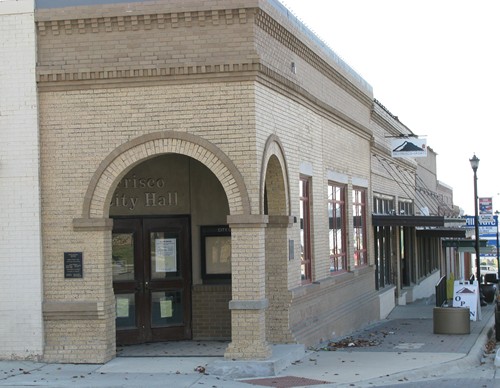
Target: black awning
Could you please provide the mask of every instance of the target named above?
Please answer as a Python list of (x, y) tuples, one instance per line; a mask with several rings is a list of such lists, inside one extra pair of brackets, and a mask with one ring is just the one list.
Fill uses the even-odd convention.
[(372, 224), (375, 226), (422, 226), (435, 227), (444, 226), (444, 216), (419, 216), (397, 215), (372, 215)]
[(426, 229), (417, 229), (416, 233), (418, 237), (427, 237), (448, 238), (462, 238), (462, 239), (466, 237), (466, 233), (465, 229), (461, 228), (457, 228), (437, 227), (438, 228)]

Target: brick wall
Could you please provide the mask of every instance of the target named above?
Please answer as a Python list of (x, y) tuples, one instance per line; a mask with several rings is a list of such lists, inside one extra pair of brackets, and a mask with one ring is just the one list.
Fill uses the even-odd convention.
[(40, 229), (40, 209), (38, 163), (39, 152), (37, 114), (37, 99), (35, 77), (35, 33), (33, 1), (0, 0), (0, 199), (0, 282), (1, 286), (0, 299), (0, 358), (23, 359), (38, 359), (43, 351), (43, 332), (41, 310), (41, 252)]
[[(199, 86), (185, 85), (140, 88), (124, 88), (96, 91), (42, 92), (40, 96), (42, 153), (41, 162), (43, 205), (43, 227), (45, 298), (49, 301), (65, 300), (86, 301), (97, 301), (108, 305), (112, 303), (110, 278), (111, 255), (104, 250), (109, 248), (102, 233), (90, 233), (72, 230), (72, 220), (81, 216), (83, 198), (88, 185), (100, 163), (119, 145), (139, 136), (168, 129), (175, 129), (180, 132), (189, 131), (215, 142), (225, 133), (220, 145), (228, 155), (242, 155), (242, 172), (253, 165), (247, 151), (241, 151), (235, 144), (243, 145), (249, 142), (247, 125), (244, 110), (246, 98), (243, 92), (246, 88), (243, 84), (222, 83)], [(86, 332), (77, 329), (80, 322), (56, 319), (46, 321), (47, 360), (74, 361), (73, 357), (79, 357), (87, 363), (92, 352), (95, 362), (101, 362), (114, 354), (114, 333), (109, 333), (110, 323), (101, 333), (102, 341), (80, 347)], [(193, 295), (193, 333), (197, 338), (218, 337), (227, 338), (230, 326), (227, 294), (221, 290), (217, 297), (220, 313), (219, 328), (208, 322), (210, 318), (204, 315), (207, 295), (197, 293)], [(64, 279), (61, 261), (65, 251), (81, 251), (84, 255), (84, 280)], [(112, 315), (112, 311), (106, 308), (101, 319), (108, 320)], [(72, 347), (79, 347), (79, 353), (67, 351)], [(102, 321), (88, 322), (88, 324), (102, 326)], [(142, 148), (142, 158), (146, 158), (149, 154)], [(197, 151), (200, 155), (205, 151), (201, 148)], [(221, 307), (225, 299), (226, 303), (225, 309)], [(190, 151), (196, 156), (191, 145)], [(65, 332), (74, 334), (61, 335)]]
[(231, 285), (197, 285), (193, 287), (192, 296), (193, 328), (193, 339), (204, 340), (227, 340), (231, 338), (231, 315), (228, 306), (231, 299)]
[[(287, 179), (273, 207), (272, 216), (295, 216), (299, 215), (298, 180), (305, 165), (312, 178), (313, 285), (300, 286), (300, 243), (298, 223), (270, 231), (260, 230), (265, 226), (241, 226), (233, 233), (235, 253), (232, 294), (222, 286), (195, 286), (193, 294), (193, 334), (198, 338), (225, 336), (230, 329), (242, 336), (231, 350), (236, 357), (262, 356), (268, 351), (262, 339), (287, 342), (297, 339), (311, 344), (331, 332), (360, 326), (379, 315), (372, 267), (356, 269), (342, 277), (329, 275), (328, 228), (326, 197), (328, 178), (333, 172), (346, 177), (349, 190), (360, 183), (368, 188), (370, 181), (370, 131), (371, 88), (334, 63), (314, 46), (309, 47), (286, 32), (263, 11), (250, 8), (258, 2), (221, 1), (216, 9), (195, 10), (202, 2), (169, 2), (162, 11), (150, 9), (158, 4), (134, 5), (130, 15), (112, 5), (97, 9), (92, 8), (55, 10), (38, 12), (40, 112), (45, 299), (54, 305), (59, 301), (95, 302), (97, 317), (90, 314), (88, 323), (97, 325), (102, 342), (84, 342), (87, 334), (77, 321), (46, 314), (47, 359), (88, 362), (91, 352), (99, 362), (114, 355), (109, 232), (74, 230), (72, 220), (81, 218), (86, 201), (90, 201), (88, 216), (105, 217), (113, 185), (132, 165), (162, 152), (179, 152), (204, 162), (222, 181), (232, 214), (262, 215), (264, 149), (271, 135), (280, 139), (283, 154), (278, 165), (266, 179)], [(61, 262), (64, 251), (83, 251), (86, 276), (81, 280), (63, 279)], [(241, 182), (228, 181), (230, 172), (202, 145), (207, 140), (229, 159), (241, 178)], [(196, 136), (198, 143), (181, 140), (146, 140), (164, 131)], [(295, 33), (301, 34), (278, 10), (263, 3), (264, 9)], [(205, 308), (211, 304), (220, 313), (217, 331)], [(237, 300), (228, 322), (229, 311), (223, 307), (229, 298)], [(288, 260), (288, 240), (294, 240), (295, 258)], [(92, 199), (87, 196), (87, 188), (98, 180)], [(271, 300), (268, 318), (263, 312), (267, 298)], [(248, 206), (238, 199), (244, 190), (248, 197)], [(96, 175), (105, 162), (110, 162), (102, 176)], [(363, 301), (361, 313), (350, 301)], [(347, 251), (353, 268), (353, 247)], [(298, 64), (297, 72), (291, 72), (291, 62)]]
[(373, 292), (374, 286), (374, 275), (372, 270), (367, 268), (355, 273), (347, 273), (320, 281), (315, 284), (293, 290), (294, 305), (290, 312), (290, 326), (298, 342), (308, 345), (314, 345), (332, 338), (344, 336), (352, 332), (354, 328), (359, 328), (378, 320), (380, 316), (380, 311), (377, 294)]

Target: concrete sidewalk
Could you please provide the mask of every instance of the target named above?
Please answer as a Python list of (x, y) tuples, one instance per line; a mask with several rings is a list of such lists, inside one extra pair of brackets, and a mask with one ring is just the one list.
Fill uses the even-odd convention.
[[(257, 375), (253, 377), (213, 375), (214, 365), (232, 362), (219, 357), (118, 357), (103, 365), (50, 364), (19, 361), (0, 361), (0, 387), (173, 387), (187, 387), (248, 388), (252, 386), (293, 387), (318, 385), (336, 387), (350, 386), (361, 387), (384, 386), (409, 381), (427, 380), (450, 374), (467, 374), (469, 369), (481, 367), (479, 373), (493, 382), (497, 376), (493, 354), (484, 358), (484, 347), (494, 327), (494, 305), (482, 307), (482, 321), (471, 322), (471, 333), (467, 335), (433, 335), (432, 316), (432, 305), (417, 303), (395, 308), (388, 318), (353, 334), (350, 338), (323, 344), (316, 349), (311, 349), (299, 360), (292, 360), (290, 365), (273, 376)], [(287, 352), (287, 346), (273, 348), (278, 352)]]
[[(481, 366), (483, 378), (492, 380), (492, 387), (500, 385), (500, 376), (495, 385), (496, 371), (494, 364), (494, 353), (485, 356), (485, 344), (494, 333), (494, 305), (489, 305), (482, 308), (482, 321), (471, 322), (471, 333), (467, 335), (441, 335), (433, 334), (432, 305), (416, 304), (396, 307), (387, 319), (352, 335), (352, 344), (361, 343), (361, 346), (346, 347), (338, 350), (323, 351), (319, 350), (311, 353), (300, 362), (284, 371), (286, 374), (311, 378), (321, 381), (327, 381), (331, 387), (367, 387), (386, 386), (411, 381), (438, 379), (444, 376), (470, 374), (470, 370)], [(362, 346), (369, 341), (372, 346)], [(344, 340), (340, 345), (346, 345)], [(473, 374), (479, 373), (475, 369)]]

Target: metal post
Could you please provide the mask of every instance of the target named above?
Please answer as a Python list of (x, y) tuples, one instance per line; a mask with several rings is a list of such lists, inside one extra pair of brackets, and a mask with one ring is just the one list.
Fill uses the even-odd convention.
[(480, 260), (480, 249), (479, 238), (480, 240), (479, 231), (478, 203), (477, 186), (477, 171), (479, 163), (479, 158), (474, 154), (473, 158), (469, 160), (474, 173), (474, 207), (475, 215), (474, 219), (475, 227), (475, 241), (476, 263), (476, 279), (478, 283), (478, 290), (480, 297), (480, 306), (487, 306), (481, 288)]

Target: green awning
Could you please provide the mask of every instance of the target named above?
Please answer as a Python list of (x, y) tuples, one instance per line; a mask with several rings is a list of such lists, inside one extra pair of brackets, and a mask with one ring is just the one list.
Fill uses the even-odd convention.
[[(475, 240), (471, 239), (455, 239), (453, 240), (443, 240), (442, 244), (444, 248), (445, 247), (453, 247), (457, 248), (459, 252), (464, 252), (475, 253)], [(495, 247), (487, 246), (487, 240), (483, 240), (479, 239), (480, 253), (485, 254), (496, 253)], [(493, 248), (493, 253), (492, 251)]]

